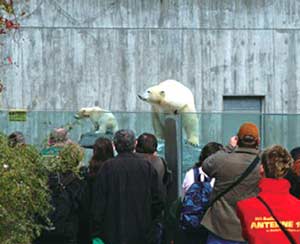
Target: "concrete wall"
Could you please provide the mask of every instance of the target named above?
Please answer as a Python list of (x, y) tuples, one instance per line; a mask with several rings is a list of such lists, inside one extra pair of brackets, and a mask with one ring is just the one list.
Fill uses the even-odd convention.
[(1, 101), (4, 108), (22, 107), (31, 110), (77, 110), (79, 107), (97, 105), (113, 111), (150, 111), (149, 106), (137, 99), (136, 94), (159, 81), (170, 78), (176, 79), (191, 88), (195, 95), (197, 111), (223, 111), (223, 95), (265, 95), (265, 113), (300, 113), (300, 81), (300, 47), (300, 0), (200, 0), (196, 1), (176, 0), (59, 0), (31, 0), (25, 5), (17, 5), (17, 9), (25, 6), (27, 15), (20, 20), (22, 29), (14, 35), (2, 37), (1, 57), (11, 56), (15, 64), (0, 66), (0, 77), (6, 87)]
[[(0, 100), (3, 109), (26, 108), (31, 111), (25, 123), (8, 122), (6, 114), (0, 114), (1, 130), (7, 133), (17, 129), (23, 131), (31, 143), (40, 144), (45, 139), (51, 128), (74, 123), (73, 112), (57, 113), (48, 111), (74, 111), (81, 107), (97, 105), (109, 110), (130, 112), (150, 111), (150, 106), (136, 98), (136, 94), (164, 79), (176, 79), (190, 88), (194, 92), (197, 112), (205, 112), (200, 115), (200, 141), (202, 145), (212, 140), (226, 143), (229, 138), (224, 138), (223, 132), (228, 129), (223, 115), (205, 113), (223, 111), (223, 95), (253, 95), (264, 96), (264, 113), (300, 113), (300, 47), (300, 1), (294, 0), (119, 0), (31, 0), (15, 2), (17, 9), (25, 9), (26, 15), (20, 19), (21, 29), (13, 34), (0, 36), (0, 58), (12, 57), (13, 65), (0, 65), (0, 77), (6, 88)], [(300, 116), (270, 116), (260, 120), (264, 145), (279, 143), (290, 148), (300, 144), (300, 134), (296, 133)], [(145, 131), (152, 132), (150, 114), (123, 114), (115, 113), (121, 127), (133, 128), (137, 133)], [(72, 139), (77, 140), (81, 133), (91, 130), (88, 122), (77, 126), (72, 132)], [(243, 120), (248, 116), (241, 115)]]

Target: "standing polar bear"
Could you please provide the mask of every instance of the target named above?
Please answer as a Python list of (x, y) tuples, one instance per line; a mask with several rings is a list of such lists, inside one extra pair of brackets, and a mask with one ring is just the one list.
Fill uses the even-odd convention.
[(116, 119), (114, 115), (110, 112), (99, 107), (84, 107), (86, 108), (82, 108), (73, 116), (77, 119), (89, 118), (92, 123), (94, 126), (94, 130), (98, 133), (110, 133), (114, 134), (118, 129), (118, 124)]
[(166, 80), (156, 85), (151, 87), (146, 90), (142, 95), (137, 95), (140, 99), (147, 102), (151, 104), (152, 118), (152, 122), (155, 133), (156, 136), (163, 139), (164, 137), (164, 114), (181, 114), (182, 118), (182, 124), (187, 137), (187, 142), (195, 146), (199, 144), (199, 125), (195, 107), (194, 97), (190, 89), (175, 80)]

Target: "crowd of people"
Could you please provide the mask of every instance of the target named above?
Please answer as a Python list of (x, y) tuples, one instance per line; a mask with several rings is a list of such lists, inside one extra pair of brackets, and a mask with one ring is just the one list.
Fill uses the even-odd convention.
[[(300, 173), (299, 169), (300, 155), (300, 147), (292, 149), (290, 154), (283, 146), (275, 145), (260, 151), (259, 146), (260, 142), (259, 131), (256, 125), (252, 123), (245, 123), (240, 127), (236, 136), (232, 137), (228, 146), (223, 147), (216, 143), (209, 143), (203, 148), (198, 162), (195, 166), (203, 180), (208, 176), (213, 186), (209, 203), (201, 217), (201, 228), (205, 228), (206, 232), (204, 234), (198, 231), (198, 236), (187, 231), (185, 234), (189, 239), (188, 243), (228, 244), (257, 243), (300, 243), (300, 211), (299, 207)], [(191, 173), (187, 172), (183, 185), (183, 192), (186, 193), (193, 182)], [(204, 161), (203, 158), (206, 154), (210, 154)]]
[[(300, 146), (288, 152), (283, 146), (275, 145), (259, 151), (260, 140), (259, 131), (254, 123), (244, 123), (226, 146), (216, 142), (210, 142), (202, 148), (198, 161), (186, 174), (182, 186), (182, 203), (178, 207), (178, 231), (181, 235), (178, 240), (166, 238), (165, 222), (169, 211), (166, 202), (169, 187), (172, 182), (171, 174), (166, 161), (157, 155), (157, 139), (153, 134), (143, 133), (137, 138), (132, 130), (123, 129), (116, 132), (112, 140), (101, 137), (95, 141), (91, 158), (87, 170), (80, 170), (78, 175), (71, 166), (62, 172), (52, 172), (49, 176), (49, 186), (53, 211), (48, 215), (53, 225), (43, 230), (41, 235), (35, 240), (35, 244), (134, 244), (193, 243), (224, 244), (261, 243), (300, 243)], [(68, 139), (67, 131), (59, 127), (50, 134), (47, 148), (41, 151), (42, 156), (60, 155), (66, 146), (76, 144)], [(19, 143), (26, 143), (22, 133), (17, 132), (9, 136), (9, 141), (13, 146)], [(81, 156), (82, 149), (77, 145), (72, 150)], [(78, 167), (80, 163), (77, 159)]]

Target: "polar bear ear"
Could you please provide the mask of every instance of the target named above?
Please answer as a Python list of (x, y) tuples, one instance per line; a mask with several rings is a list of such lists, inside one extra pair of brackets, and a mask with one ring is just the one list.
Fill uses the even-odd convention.
[(160, 91), (160, 95), (163, 97), (165, 97), (165, 91)]

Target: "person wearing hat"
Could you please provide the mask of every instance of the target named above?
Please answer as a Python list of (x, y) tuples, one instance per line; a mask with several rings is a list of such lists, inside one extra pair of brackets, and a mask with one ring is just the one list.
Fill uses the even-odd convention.
[[(259, 183), (260, 192), (257, 197), (254, 197), (237, 202), (237, 214), (241, 220), (243, 235), (249, 244), (280, 243), (280, 244), (299, 243), (300, 241), (300, 200), (289, 193), (290, 185), (288, 180), (284, 178), (288, 172), (293, 166), (293, 158), (286, 149), (279, 145), (274, 145), (264, 151), (261, 158), (260, 173), (262, 177)], [(277, 221), (283, 225), (283, 229), (279, 225)]]
[[(259, 130), (255, 124), (247, 122), (247, 123), (242, 124), (236, 136), (231, 138), (230, 145), (237, 144), (230, 152), (226, 151), (220, 151), (207, 158), (203, 163), (202, 168), (205, 173), (210, 177), (215, 179), (215, 185), (211, 196), (211, 200), (223, 192), (238, 179), (248, 167), (256, 158), (259, 153), (259, 149), (258, 148), (260, 143)], [(240, 221), (236, 213), (236, 203), (240, 200), (255, 196), (258, 194), (259, 168), (258, 164), (250, 173), (248, 176), (226, 193), (221, 198), (214, 202), (212, 206), (208, 208), (203, 218), (201, 223), (209, 232), (207, 244), (228, 243), (232, 244), (245, 243), (242, 233)]]

